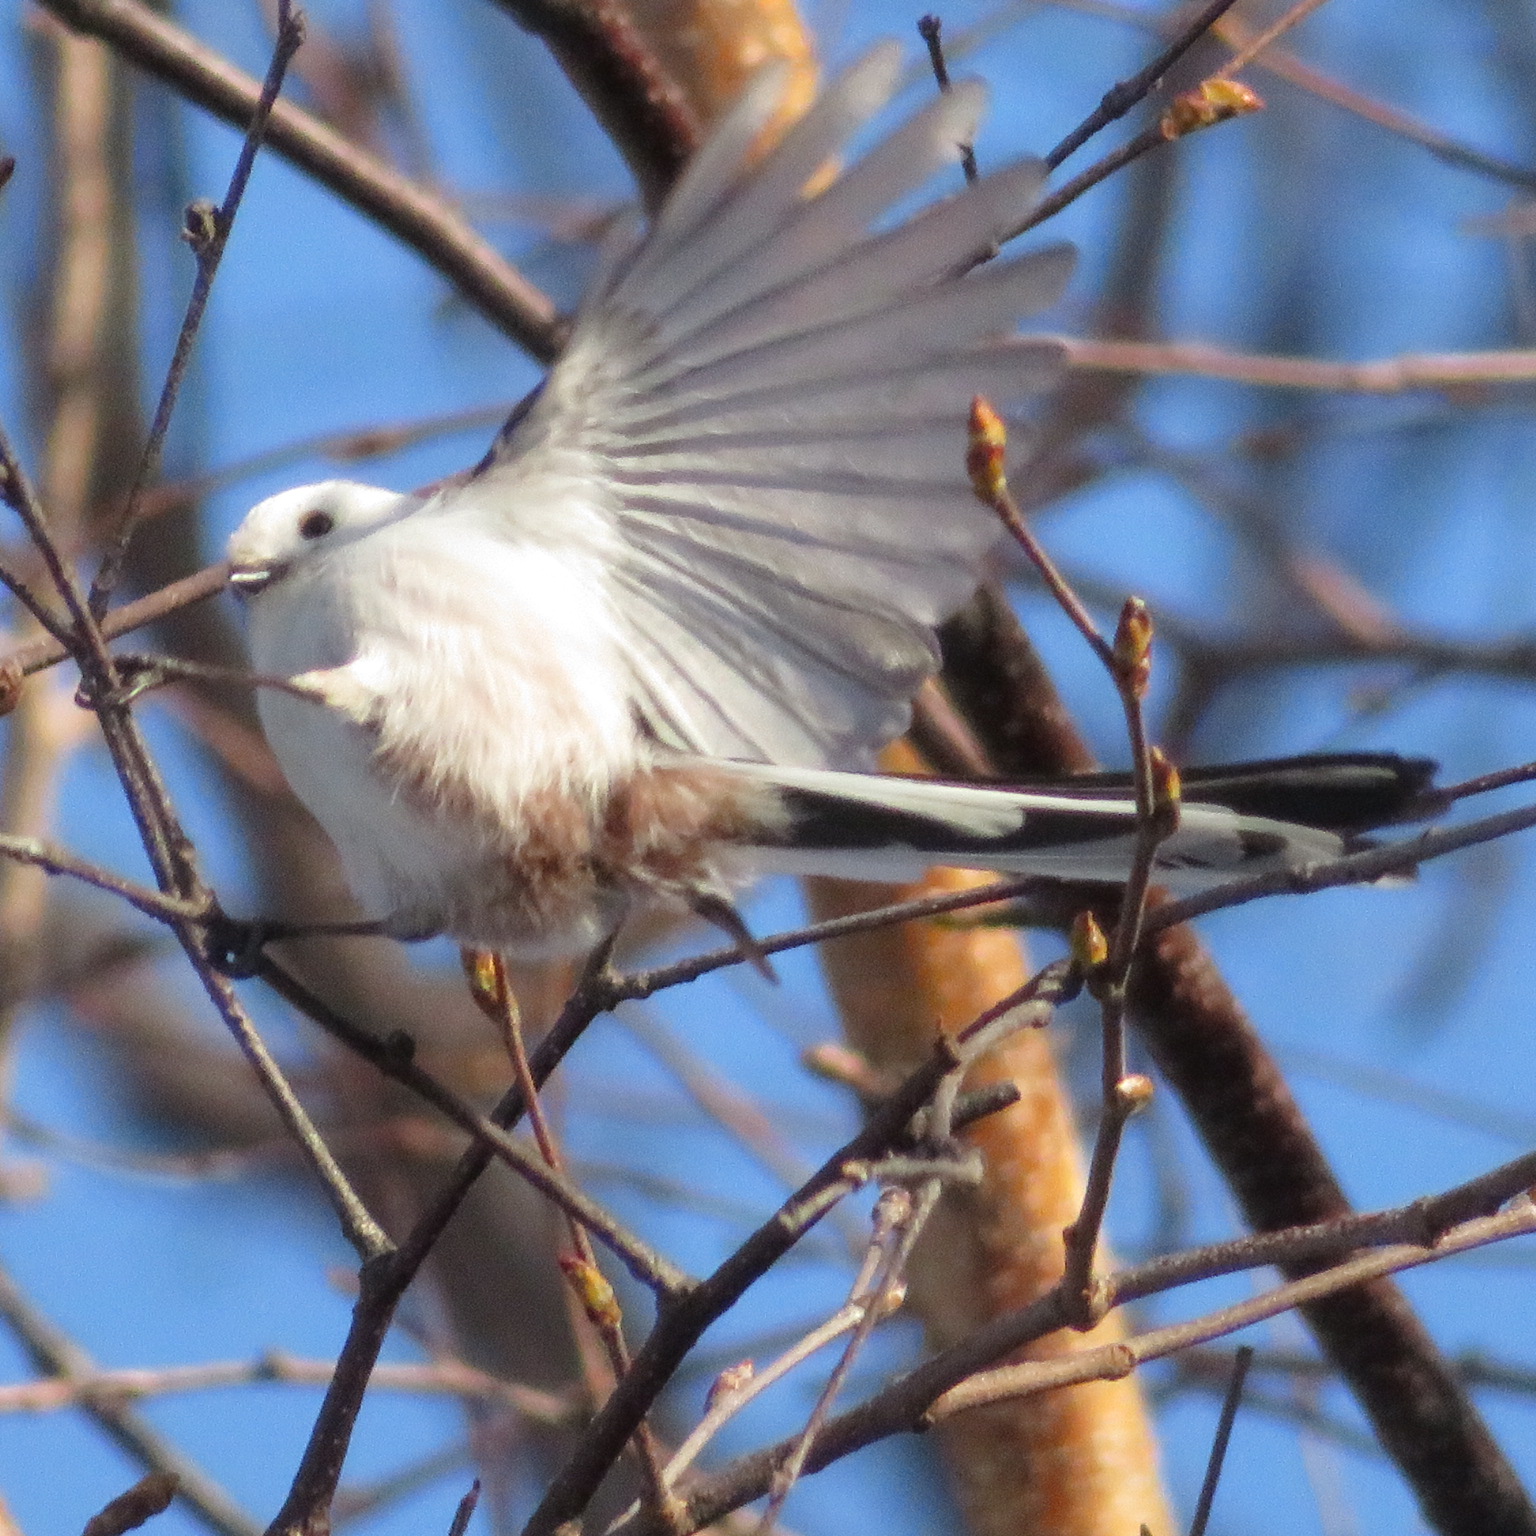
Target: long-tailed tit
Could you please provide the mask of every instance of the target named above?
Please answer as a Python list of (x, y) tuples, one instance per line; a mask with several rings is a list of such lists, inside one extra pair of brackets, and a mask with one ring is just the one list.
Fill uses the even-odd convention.
[[(229, 542), (234, 584), (248, 599), (253, 668), (294, 682), (259, 694), (262, 724), (291, 785), (333, 839), (362, 908), (401, 938), (446, 933), (465, 943), (534, 955), (580, 950), (608, 934), (638, 902), (708, 906), (755, 869), (901, 880), (939, 863), (1082, 880), (1125, 878), (1136, 817), (1127, 793), (1099, 784), (1031, 793), (857, 772), (907, 724), (912, 694), (936, 666), (935, 627), (973, 592), (997, 523), (973, 497), (963, 466), (968, 405), (976, 392), (1010, 405), (1047, 387), (1058, 369), (1051, 341), (998, 336), (1057, 299), (1073, 262), (1063, 245), (968, 268), (1028, 213), (1045, 173), (1033, 159), (1010, 164), (908, 219), (887, 216), (971, 140), (985, 99), (979, 83), (956, 85), (829, 181), (826, 170), (896, 87), (901, 51), (888, 43), (846, 71), (767, 155), (756, 149), (782, 95), (783, 75), (765, 70), (694, 160), (647, 233), (613, 258), (582, 306), (564, 356), (475, 473), (445, 488), (414, 496), (337, 480), (284, 492), (255, 506)], [(1251, 813), (1278, 802), (1240, 800), (1236, 807), (1194, 800), (1158, 854), (1159, 879), (1183, 888), (1338, 856), (1339, 833)], [(1401, 765), (1362, 758), (1334, 761), (1342, 793), (1375, 775), (1398, 783)]]

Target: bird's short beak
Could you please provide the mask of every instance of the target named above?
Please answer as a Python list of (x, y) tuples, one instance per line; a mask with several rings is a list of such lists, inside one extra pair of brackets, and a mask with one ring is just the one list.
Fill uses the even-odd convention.
[(281, 574), (281, 567), (273, 565), (260, 566), (233, 567), (229, 575), (230, 586), (238, 596), (249, 597), (260, 593)]

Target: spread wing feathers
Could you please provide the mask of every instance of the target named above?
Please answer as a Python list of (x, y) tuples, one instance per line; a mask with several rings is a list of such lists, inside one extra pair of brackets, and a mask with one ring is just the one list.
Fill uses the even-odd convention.
[[(1017, 320), (1055, 301), (1071, 268), (1064, 246), (962, 272), (1024, 218), (1044, 175), (1035, 161), (1009, 165), (903, 223), (886, 215), (957, 155), (985, 104), (981, 86), (967, 83), (936, 99), (838, 176), (829, 177), (851, 137), (887, 102), (900, 72), (900, 48), (879, 46), (840, 77), (768, 154), (753, 158), (783, 89), (782, 75), (765, 71), (689, 168), (647, 237), (613, 263), (581, 311), (568, 349), (536, 403), (491, 454), (476, 496), (527, 538), (564, 539), (595, 554), (627, 638), (636, 706), (662, 743), (707, 756), (853, 766), (906, 726), (911, 693), (937, 662), (932, 629), (973, 591), (996, 521), (971, 496), (964, 469), (967, 408), (979, 391), (1006, 408), (1042, 391), (1059, 368), (1053, 343), (1007, 336)], [(585, 505), (555, 527), (542, 515), (560, 491)]]
[[(935, 863), (1068, 880), (1122, 882), (1128, 877), (1135, 849), (1136, 818), (1133, 800), (947, 783), (940, 781), (731, 763), (730, 770), (778, 788), (783, 820), (752, 851), (755, 866), (787, 873), (816, 873), (885, 881), (914, 879)], [(1336, 859), (1348, 850), (1344, 839), (1332, 832), (1240, 813), (1222, 805), (1186, 803), (1177, 830), (1157, 851), (1158, 880), (1176, 890), (1189, 891), (1278, 868), (1299, 868)]]

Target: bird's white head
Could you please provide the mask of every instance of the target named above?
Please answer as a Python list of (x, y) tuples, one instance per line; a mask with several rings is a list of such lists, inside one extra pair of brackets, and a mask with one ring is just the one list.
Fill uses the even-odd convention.
[(280, 492), (255, 505), (231, 536), (227, 546), (231, 584), (238, 593), (251, 596), (365, 535), (418, 509), (421, 498), (349, 481), (332, 480)]

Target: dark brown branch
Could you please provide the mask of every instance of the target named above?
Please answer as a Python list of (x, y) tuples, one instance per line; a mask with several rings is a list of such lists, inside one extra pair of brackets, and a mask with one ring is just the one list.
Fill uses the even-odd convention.
[(655, 210), (698, 146), (702, 131), (681, 90), (668, 77), (617, 0), (495, 0), (518, 24), (544, 42), (629, 165), (648, 209)]

